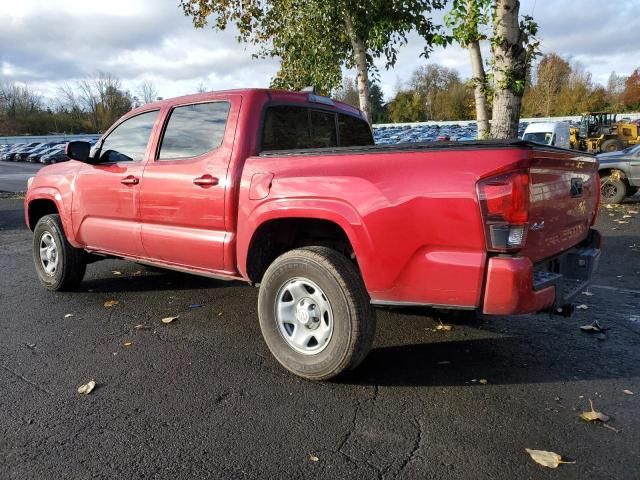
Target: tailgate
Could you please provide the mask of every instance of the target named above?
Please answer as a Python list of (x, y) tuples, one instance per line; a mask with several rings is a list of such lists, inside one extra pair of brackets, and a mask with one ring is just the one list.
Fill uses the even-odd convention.
[(525, 246), (521, 253), (535, 262), (551, 257), (571, 248), (585, 239), (597, 212), (600, 191), (596, 157), (579, 152), (549, 150), (542, 148), (533, 148), (531, 152), (532, 158), (530, 170), (530, 187), (529, 226)]

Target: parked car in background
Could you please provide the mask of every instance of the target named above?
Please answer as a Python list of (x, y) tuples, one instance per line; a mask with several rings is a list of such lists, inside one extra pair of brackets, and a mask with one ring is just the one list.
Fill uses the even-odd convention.
[(529, 124), (524, 131), (522, 137), (523, 140), (548, 145), (555, 146), (563, 148), (570, 149), (570, 137), (569, 124), (565, 122), (540, 122)]
[(619, 151), (603, 153), (597, 155), (599, 163), (599, 170), (601, 186), (601, 202), (607, 204), (615, 204), (620, 203), (626, 198), (635, 194), (640, 187), (640, 144)]
[(63, 151), (66, 144), (54, 144), (46, 147), (42, 149), (37, 150), (31, 153), (27, 156), (26, 161), (34, 163), (38, 163), (43, 155), (54, 153), (58, 151)]
[(20, 143), (22, 144), (17, 144), (15, 145), (11, 148), (6, 151), (2, 156), (2, 160), (6, 161), (10, 161), (12, 160), (14, 155), (19, 152), (26, 148), (29, 148), (36, 145), (38, 143), (28, 144)]
[(40, 144), (40, 142), (33, 142), (35, 143), (31, 143), (27, 144), (21, 148), (14, 151), (10, 157), (11, 162), (12, 161), (19, 161), (21, 154), (35, 150)]
[(26, 161), (29, 155), (41, 152), (50, 148), (55, 144), (51, 142), (49, 143), (40, 143), (30, 148), (24, 149), (18, 153), (14, 157), (14, 161)]
[(66, 154), (64, 150), (64, 145), (61, 150), (57, 150), (47, 154), (40, 157), (39, 162), (46, 165), (59, 163), (64, 162), (69, 160), (69, 158)]

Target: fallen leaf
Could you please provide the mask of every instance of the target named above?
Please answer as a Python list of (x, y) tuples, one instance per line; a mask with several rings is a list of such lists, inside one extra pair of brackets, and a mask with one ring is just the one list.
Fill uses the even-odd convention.
[(138, 324), (140, 325), (136, 325), (134, 328), (139, 330), (142, 329), (150, 329), (151, 327), (147, 325), (143, 324)]
[(594, 410), (593, 403), (590, 398), (589, 401), (591, 407), (591, 411), (584, 411), (580, 414), (580, 418), (588, 422), (600, 421), (601, 422), (607, 422), (610, 417), (600, 412)]
[(450, 331), (452, 330), (452, 326), (451, 325), (447, 325), (441, 324), (436, 326), (436, 330), (441, 331)]
[(582, 294), (588, 296), (593, 296), (593, 293), (592, 292), (584, 291), (583, 290)]
[(616, 222), (619, 224), (626, 224), (630, 223), (629, 221), (619, 220)]
[(73, 314), (69, 313), (67, 314), (66, 315), (65, 313), (64, 318), (68, 318), (73, 317)]
[(116, 300), (108, 300), (104, 302), (104, 307), (109, 308), (114, 306), (118, 304), (120, 302)]
[(132, 276), (140, 276), (142, 273), (143, 272), (139, 270), (134, 272), (133, 271)]
[(128, 347), (133, 345), (133, 342), (124, 342), (123, 345), (124, 347)]
[(597, 327), (593, 325), (582, 325), (584, 326), (580, 326), (580, 328), (582, 331), (591, 332), (598, 332), (602, 331)]
[(627, 389), (626, 389), (622, 391), (624, 392), (623, 393), (627, 394), (628, 395), (633, 395), (635, 394), (631, 391)]
[(632, 218), (632, 215), (630, 215), (626, 214), (622, 216), (623, 220), (625, 218)]
[(640, 213), (636, 210), (628, 210), (626, 211), (630, 214), (637, 214)]
[(577, 463), (575, 462), (570, 462), (562, 461), (562, 457), (558, 454), (554, 452), (539, 450), (534, 450), (526, 448), (527, 452), (535, 462), (543, 466), (550, 468), (557, 468), (560, 464), (565, 463)]
[(122, 275), (122, 272), (115, 270), (113, 270), (112, 273), (114, 275)]
[(577, 306), (574, 308), (581, 310), (585, 310), (589, 308), (586, 304), (582, 304)]
[(82, 385), (78, 388), (78, 393), (81, 394), (86, 395), (90, 394), (95, 387), (96, 383), (93, 379), (86, 384)]
[(485, 385), (489, 382), (487, 380), (483, 378), (484, 379), (480, 379), (479, 382), (481, 384)]
[(320, 459), (316, 456), (312, 454), (309, 454), (309, 459), (313, 462), (318, 462), (319, 460)]
[(166, 317), (161, 320), (163, 322), (161, 323), (169, 324), (173, 322), (175, 320), (179, 318), (178, 316), (174, 316), (170, 317)]
[(218, 315), (218, 316), (222, 316), (223, 314), (223, 312), (219, 312)]

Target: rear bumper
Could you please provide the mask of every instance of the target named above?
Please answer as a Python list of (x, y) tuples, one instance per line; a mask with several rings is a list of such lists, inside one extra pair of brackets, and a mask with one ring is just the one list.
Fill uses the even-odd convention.
[(556, 310), (570, 304), (581, 291), (588, 286), (599, 262), (601, 237), (596, 230), (591, 229), (587, 238), (584, 242), (549, 261), (535, 265), (526, 257), (494, 257), (489, 260), (482, 312), (486, 314), (499, 315), (522, 314)]

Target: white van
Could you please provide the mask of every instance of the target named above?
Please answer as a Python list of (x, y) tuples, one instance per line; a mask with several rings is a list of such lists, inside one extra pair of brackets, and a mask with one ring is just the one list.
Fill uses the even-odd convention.
[(569, 124), (565, 122), (542, 122), (538, 123), (532, 123), (527, 126), (523, 135), (522, 140), (543, 144), (555, 146), (563, 148), (570, 149), (570, 139)]

